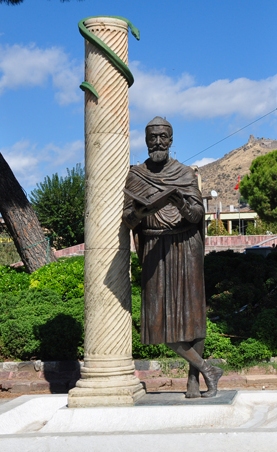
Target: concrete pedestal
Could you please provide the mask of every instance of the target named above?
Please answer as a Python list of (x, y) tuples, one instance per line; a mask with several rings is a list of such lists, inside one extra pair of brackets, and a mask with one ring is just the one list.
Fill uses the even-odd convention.
[(220, 391), (218, 395), (209, 401), (187, 400), (182, 393), (148, 394), (133, 407), (104, 407), (68, 409), (66, 405), (67, 399), (66, 395), (23, 396), (13, 401), (0, 405), (0, 449), (6, 452), (20, 451), (21, 452), (45, 451), (58, 452), (65, 450), (69, 452), (75, 452), (85, 447), (96, 452), (130, 451), (135, 450), (166, 452), (170, 451), (181, 452), (185, 450), (209, 452), (219, 451), (228, 452), (240, 451), (245, 452), (275, 452), (277, 441), (277, 391), (239, 391), (235, 396), (233, 391)]

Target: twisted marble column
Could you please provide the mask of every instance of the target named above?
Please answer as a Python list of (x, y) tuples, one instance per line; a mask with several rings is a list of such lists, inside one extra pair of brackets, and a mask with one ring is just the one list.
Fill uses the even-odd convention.
[(129, 166), (129, 130), (128, 87), (133, 81), (127, 66), (128, 51), (127, 40), (128, 24), (123, 18), (107, 17), (92, 17), (85, 20), (79, 24), (81, 34), (85, 37), (85, 81), (81, 86), (85, 93), (85, 158), (86, 180), (85, 223), (85, 347), (84, 366), (81, 372), (81, 378), (69, 393), (68, 402), (69, 407), (84, 407), (102, 405), (130, 405), (145, 393), (134, 371), (132, 352), (131, 297), (129, 269), (130, 257), (129, 233), (122, 222), (123, 190)]

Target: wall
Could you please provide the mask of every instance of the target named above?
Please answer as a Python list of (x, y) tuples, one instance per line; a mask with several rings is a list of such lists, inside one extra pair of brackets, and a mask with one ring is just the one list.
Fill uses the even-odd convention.
[[(277, 235), (239, 235), (237, 236), (209, 236), (205, 238), (205, 252), (206, 254), (212, 251), (221, 251), (231, 249), (239, 252), (243, 252), (245, 248), (254, 246), (260, 244), (263, 246), (272, 246), (273, 242), (277, 244)], [(55, 252), (55, 255), (57, 258), (65, 256), (80, 255), (84, 255), (84, 244), (79, 244), (81, 245), (76, 245), (69, 248), (63, 249)], [(135, 251), (133, 240), (131, 240), (131, 251)], [(261, 244), (260, 243), (266, 241), (266, 242)]]
[(57, 258), (70, 256), (75, 255), (83, 255), (84, 253), (84, 243), (82, 244), (76, 245), (71, 247), (55, 251), (55, 255)]
[[(277, 244), (277, 235), (268, 236), (270, 235), (239, 235), (237, 236), (209, 236), (205, 238), (205, 252), (206, 254), (212, 251), (221, 251), (229, 249), (240, 252), (243, 252), (245, 248), (261, 244), (263, 246), (272, 246), (273, 242)], [(265, 241), (267, 242), (260, 244), (260, 243)]]

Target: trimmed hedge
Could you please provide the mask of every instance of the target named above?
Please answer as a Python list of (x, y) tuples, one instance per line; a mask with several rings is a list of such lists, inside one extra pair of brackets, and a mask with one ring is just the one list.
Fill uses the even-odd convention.
[[(47, 265), (30, 275), (19, 269), (0, 266), (0, 359), (27, 360), (33, 358), (48, 360), (79, 359), (83, 357), (84, 291), (84, 260), (83, 256), (68, 258), (62, 258), (58, 261)], [(205, 275), (208, 311), (207, 332), (204, 354), (205, 358), (224, 358), (234, 368), (240, 368), (271, 357), (277, 354), (277, 278), (277, 253), (272, 253), (268, 258), (229, 252), (211, 253), (205, 257)], [(140, 341), (140, 279), (141, 269), (136, 255), (132, 254), (133, 357), (137, 359), (153, 359), (177, 356), (164, 345), (142, 345)]]
[(62, 258), (56, 262), (46, 265), (30, 275), (19, 269), (14, 269), (7, 267), (0, 267), (0, 273), (2, 277), (0, 281), (0, 359), (13, 359), (28, 360), (32, 358), (47, 360), (62, 360), (83, 358), (84, 290), (84, 260), (82, 256), (70, 258)]
[(83, 298), (71, 299), (64, 302), (60, 296), (52, 290), (45, 289), (41, 290), (34, 289), (26, 290), (14, 295), (8, 295), (2, 298), (1, 304), (2, 310), (0, 317), (1, 346), (0, 347), (2, 356), (8, 358), (26, 360), (33, 358), (39, 358), (45, 360), (51, 360), (76, 359), (83, 355), (82, 342), (83, 344)]

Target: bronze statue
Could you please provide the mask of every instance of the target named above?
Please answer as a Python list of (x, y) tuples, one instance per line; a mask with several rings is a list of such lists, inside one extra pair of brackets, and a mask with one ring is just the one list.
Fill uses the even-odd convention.
[(209, 391), (202, 393), (202, 397), (214, 397), (217, 392), (217, 383), (223, 372), (220, 368), (208, 365), (202, 358), (206, 328), (206, 312), (203, 265), (204, 255), (203, 232), (204, 210), (195, 172), (190, 168), (169, 157), (169, 149), (173, 140), (173, 132), (171, 124), (161, 117), (156, 117), (146, 125), (146, 141), (149, 157), (144, 163), (131, 168), (126, 181), (123, 220), (128, 228), (132, 229), (139, 258), (142, 264), (142, 292), (141, 339), (143, 344), (154, 344), (165, 343), (173, 350), (190, 363), (186, 398), (200, 397), (199, 384), (199, 370), (203, 376)]

